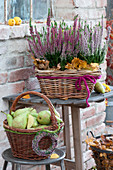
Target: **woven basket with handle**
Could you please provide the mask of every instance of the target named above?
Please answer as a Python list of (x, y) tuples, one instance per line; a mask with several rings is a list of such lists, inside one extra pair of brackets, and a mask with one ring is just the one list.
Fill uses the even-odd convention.
[[(107, 149), (111, 146), (112, 148), (113, 138), (113, 134), (105, 134), (104, 136), (109, 139), (110, 137), (112, 141), (111, 143), (107, 141), (106, 146), (107, 146), (106, 149), (101, 149), (95, 146), (90, 146), (90, 150), (91, 149), (93, 154), (92, 155), (93, 159), (94, 158), (96, 165), (96, 169), (99, 170), (113, 170), (113, 151), (110, 151), (113, 149), (109, 150), (111, 149)], [(89, 135), (89, 132), (90, 132), (93, 137), (94, 138), (99, 141), (101, 140), (101, 136), (99, 136), (95, 137), (92, 131), (89, 131), (88, 130), (87, 135)]]
[[(32, 145), (32, 140), (33, 140), (35, 136), (38, 131), (43, 130), (41, 129), (21, 129), (10, 127), (8, 125), (7, 120), (4, 120), (3, 125), (3, 126), (5, 129), (9, 142), (10, 143), (13, 156), (15, 157), (32, 160), (38, 160), (45, 159), (49, 156), (40, 156), (36, 154), (33, 150)], [(21, 94), (15, 99), (10, 109), (10, 114), (11, 112), (16, 110), (16, 106), (19, 100), (20, 99), (24, 96), (28, 94), (31, 94), (36, 95), (43, 98), (46, 102), (47, 103), (51, 113), (51, 126), (49, 126), (43, 129), (46, 129), (50, 131), (54, 131), (58, 129), (57, 119), (56, 119), (55, 115), (54, 108), (51, 102), (46, 96), (41, 93), (33, 91), (29, 91)], [(40, 142), (40, 148), (45, 150), (50, 146), (51, 140), (49, 137), (46, 136), (42, 138)], [(60, 128), (58, 132), (57, 131), (57, 135), (59, 135), (61, 129), (64, 125), (64, 123), (60, 123)]]
[[(40, 84), (41, 92), (46, 95), (50, 98), (58, 98), (63, 99), (65, 100), (69, 98), (73, 98), (86, 99), (88, 92), (85, 84), (82, 78), (81, 83), (78, 79), (80, 78), (81, 77), (90, 76), (94, 76), (96, 80), (97, 79), (99, 78), (97, 77), (101, 75), (101, 71), (100, 70), (96, 71), (86, 70), (79, 70), (81, 71), (75, 70), (67, 70), (63, 71), (57, 70), (37, 70), (36, 68), (36, 76), (38, 79)], [(88, 78), (85, 78), (90, 92), (92, 92), (94, 85)], [(77, 80), (78, 80), (77, 86), (79, 87), (81, 84), (81, 90), (78, 90), (75, 86), (75, 84)]]

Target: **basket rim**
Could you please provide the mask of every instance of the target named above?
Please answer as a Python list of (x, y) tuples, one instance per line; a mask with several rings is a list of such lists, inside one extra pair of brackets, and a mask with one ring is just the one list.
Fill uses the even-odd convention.
[[(103, 153), (113, 154), (113, 151), (110, 151), (97, 148), (93, 146), (90, 146), (93, 150)], [(112, 136), (113, 138), (113, 134), (105, 134), (104, 136), (108, 137)], [(102, 136), (96, 136), (98, 137), (94, 137), (97, 139), (101, 137)]]
[[(49, 126), (44, 128), (40, 128), (30, 129), (22, 129), (11, 127), (8, 125), (7, 119), (6, 118), (3, 122), (3, 126), (4, 128), (15, 132), (26, 133), (35, 133), (42, 130), (43, 129), (51, 130), (53, 127), (52, 125)], [(61, 123), (60, 124), (60, 129), (64, 126), (64, 122), (63, 122)]]
[(72, 73), (77, 74), (82, 74), (95, 73), (101, 73), (101, 72), (100, 68), (99, 70), (92, 70), (94, 71), (90, 70), (84, 70), (86, 69), (79, 70), (73, 69), (65, 70), (63, 71), (54, 69), (46, 70), (42, 70), (36, 69), (35, 72), (38, 73), (56, 73), (63, 74), (61, 73), (66, 74), (66, 73), (69, 74), (74, 74)]

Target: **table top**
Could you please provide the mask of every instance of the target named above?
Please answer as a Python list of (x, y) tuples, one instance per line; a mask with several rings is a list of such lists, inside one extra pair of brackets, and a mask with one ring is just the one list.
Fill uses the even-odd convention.
[[(84, 107), (83, 108), (87, 107), (86, 103), (86, 99), (72, 99), (64, 100), (60, 99), (56, 98), (58, 99), (50, 99), (53, 105), (65, 105), (69, 106), (74, 105), (77, 107), (82, 107), (80, 108)], [(101, 94), (102, 93), (97, 93), (93, 91), (90, 96), (88, 100), (89, 103), (94, 102), (100, 102), (104, 100), (106, 98), (108, 98), (113, 97), (113, 86), (109, 86), (111, 90), (112, 91), (107, 93)], [(34, 95), (30, 95), (30, 98), (29, 99), (25, 99), (23, 98), (18, 101), (18, 103), (34, 104), (46, 104), (46, 101), (45, 103), (44, 99)], [(14, 100), (19, 94), (14, 95), (8, 96), (3, 97), (3, 99), (8, 101), (13, 102)], [(41, 91), (38, 90), (34, 90), (39, 92)]]
[(22, 159), (14, 157), (13, 157), (12, 153), (11, 148), (9, 148), (7, 149), (2, 153), (2, 157), (7, 161), (10, 162), (17, 163), (25, 165), (45, 165), (50, 164), (63, 160), (65, 156), (65, 154), (62, 150), (55, 148), (54, 154), (55, 153), (59, 155), (59, 158), (55, 159), (50, 159), (50, 158), (42, 160), (37, 161), (39, 160), (32, 160)]

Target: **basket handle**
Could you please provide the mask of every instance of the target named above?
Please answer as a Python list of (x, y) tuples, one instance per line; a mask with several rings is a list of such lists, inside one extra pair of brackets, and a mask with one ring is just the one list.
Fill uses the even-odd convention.
[(43, 98), (46, 102), (47, 103), (51, 113), (51, 119), (52, 127), (53, 125), (54, 129), (57, 129), (58, 128), (57, 121), (56, 116), (55, 118), (55, 113), (54, 108), (50, 100), (43, 94), (38, 92), (32, 91), (29, 91), (25, 92), (16, 97), (16, 99), (14, 100), (10, 109), (10, 112), (9, 112), (11, 115), (11, 111), (15, 111), (16, 110), (16, 106), (19, 100), (20, 99), (24, 96), (28, 94), (31, 94), (36, 95)]
[(89, 132), (91, 134), (94, 139), (95, 137), (92, 131), (87, 131), (87, 136), (89, 136)]

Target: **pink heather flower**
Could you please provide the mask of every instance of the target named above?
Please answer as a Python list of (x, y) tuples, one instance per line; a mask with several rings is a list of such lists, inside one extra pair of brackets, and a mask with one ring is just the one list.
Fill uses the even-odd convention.
[(48, 15), (47, 22), (47, 26), (50, 27), (51, 19), (50, 20), (50, 15)]

